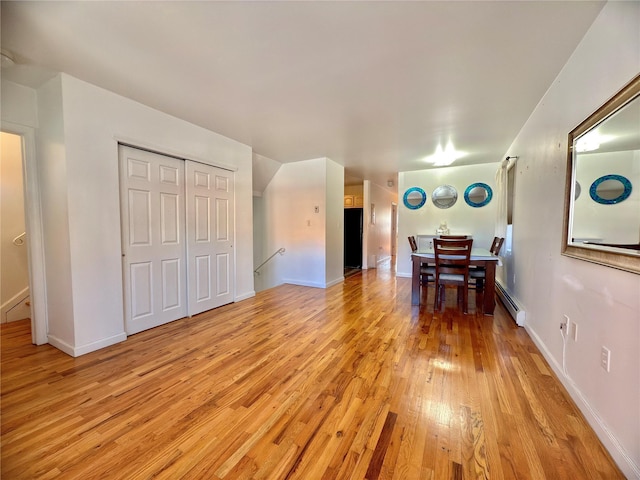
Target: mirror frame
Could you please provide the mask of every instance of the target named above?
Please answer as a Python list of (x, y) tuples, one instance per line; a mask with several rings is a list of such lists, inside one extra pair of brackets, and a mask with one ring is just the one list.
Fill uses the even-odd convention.
[[(406, 208), (411, 210), (415, 210), (419, 209), (425, 205), (427, 198), (427, 194), (422, 188), (418, 187), (409, 187), (405, 192), (403, 196), (403, 202)], [(414, 192), (416, 192), (421, 195), (421, 203), (414, 205), (410, 204), (408, 200), (409, 195)]]
[(628, 83), (617, 93), (573, 130), (568, 134), (567, 157), (567, 169), (565, 189), (565, 206), (562, 245), (561, 255), (615, 268), (633, 273), (640, 274), (640, 254), (621, 249), (596, 246), (585, 246), (569, 243), (569, 229), (572, 218), (572, 211), (575, 177), (575, 168), (573, 154), (573, 144), (575, 139), (600, 123), (640, 95), (640, 73)]
[[(456, 188), (451, 185), (444, 184), (437, 187), (433, 190), (431, 197), (431, 201), (437, 208), (442, 209), (447, 209), (453, 207), (457, 203), (458, 197), (458, 193)], [(438, 194), (441, 192), (450, 192), (452, 201), (448, 204), (442, 204), (438, 201), (440, 200)]]
[[(491, 202), (493, 196), (493, 192), (491, 188), (488, 184), (480, 182), (470, 184), (465, 190), (464, 195), (465, 202), (470, 206), (474, 208), (480, 208), (485, 206)], [(475, 188), (481, 188), (485, 190), (486, 194), (485, 199), (481, 202), (475, 202), (471, 200), (470, 195), (471, 191)]]

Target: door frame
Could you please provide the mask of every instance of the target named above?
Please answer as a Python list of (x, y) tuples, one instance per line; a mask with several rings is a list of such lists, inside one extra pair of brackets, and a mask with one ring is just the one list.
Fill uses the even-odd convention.
[(10, 122), (2, 121), (0, 128), (2, 132), (18, 135), (22, 140), (22, 156), (23, 184), (25, 207), (25, 224), (26, 228), (31, 309), (31, 329), (32, 343), (39, 345), (48, 343), (48, 319), (46, 287), (45, 255), (41, 205), (35, 143), (35, 130), (30, 127)]
[(391, 204), (391, 228), (390, 237), (391, 235), (390, 242), (390, 256), (397, 256), (396, 248), (397, 250), (397, 228), (398, 222), (397, 203), (393, 202)]

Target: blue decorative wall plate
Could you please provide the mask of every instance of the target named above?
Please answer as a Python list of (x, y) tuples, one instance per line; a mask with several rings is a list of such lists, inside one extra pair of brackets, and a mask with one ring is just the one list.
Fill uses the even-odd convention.
[[(632, 189), (632, 184), (626, 177), (615, 174), (611, 174), (598, 177), (591, 185), (589, 191), (591, 197), (595, 202), (606, 205), (610, 205), (619, 203), (625, 200), (630, 196)], [(616, 188), (615, 191), (620, 191), (620, 194), (612, 198), (606, 198), (602, 196), (602, 192), (598, 192), (598, 188), (606, 181), (616, 181), (621, 183), (620, 188)]]
[[(467, 187), (464, 193), (464, 198), (466, 203), (470, 206), (476, 208), (482, 207), (488, 204), (492, 199), (493, 193), (491, 187), (484, 183), (478, 182), (472, 184)], [(476, 198), (483, 198), (477, 195), (478, 190), (474, 191), (475, 189), (479, 189), (484, 190), (484, 198), (476, 200)]]
[(403, 198), (403, 202), (406, 207), (410, 209), (415, 210), (421, 208), (426, 202), (427, 197), (426, 193), (422, 188), (416, 187), (411, 187), (405, 191)]

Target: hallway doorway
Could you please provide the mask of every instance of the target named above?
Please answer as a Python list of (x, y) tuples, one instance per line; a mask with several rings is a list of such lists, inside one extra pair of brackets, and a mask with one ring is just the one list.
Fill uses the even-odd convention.
[(25, 212), (22, 138), (18, 135), (0, 131), (0, 177), (1, 181), (0, 190), (0, 223), (2, 227), (0, 235), (0, 273), (2, 288), (0, 295), (0, 323), (4, 323), (31, 318), (30, 304), (29, 273)]
[[(21, 174), (21, 181), (13, 180), (17, 187), (7, 187), (6, 193), (11, 192), (9, 203), (20, 203), (22, 207), (22, 215), (21, 230), (10, 230), (5, 248), (19, 249), (18, 256), (26, 256), (26, 284), (28, 291), (23, 291), (25, 287), (24, 272), (22, 278), (5, 298), (3, 294), (2, 304), (7, 309), (22, 300), (29, 309), (27, 315), (30, 319), (32, 343), (39, 345), (48, 343), (46, 288), (44, 242), (38, 168), (35, 153), (35, 131), (32, 127), (2, 121), (0, 141), (4, 147), (6, 139), (15, 141), (15, 167)], [(8, 316), (12, 320), (16, 317), (25, 317), (15, 310)], [(20, 188), (21, 199), (16, 199), (14, 189)], [(4, 192), (5, 184), (3, 172), (2, 188)], [(3, 209), (6, 204), (3, 198)], [(5, 285), (3, 278), (3, 293)], [(5, 229), (3, 224), (3, 234)], [(24, 259), (22, 265), (24, 269)]]

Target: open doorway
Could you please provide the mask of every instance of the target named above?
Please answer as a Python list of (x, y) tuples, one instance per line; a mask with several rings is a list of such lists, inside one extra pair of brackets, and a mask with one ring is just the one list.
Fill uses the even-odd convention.
[(0, 322), (3, 323), (27, 319), (31, 318), (28, 257), (25, 212), (22, 137), (13, 133), (0, 132), (0, 206), (0, 223), (2, 227), (0, 235), (0, 272), (2, 288), (0, 295)]
[[(5, 294), (5, 289), (11, 281), (5, 280), (5, 265), (2, 266), (2, 313), (19, 302), (29, 309), (26, 318), (30, 318), (32, 343), (39, 345), (48, 343), (44, 243), (38, 174), (38, 168), (35, 155), (35, 130), (31, 127), (3, 121), (0, 135), (0, 148), (5, 145), (5, 137), (9, 145), (13, 144), (14, 168), (21, 172), (21, 180), (11, 180), (17, 185), (5, 187), (5, 173), (2, 171), (2, 209), (7, 204), (11, 206), (22, 205), (22, 229), (14, 232), (14, 228), (4, 228), (10, 223), (3, 221), (1, 231), (7, 238), (8, 244), (2, 243), (2, 258), (11, 257), (14, 253), (22, 258), (22, 267), (24, 267), (24, 255), (27, 259), (27, 280), (28, 290), (24, 291), (24, 276), (11, 287), (10, 293)], [(0, 321), (13, 320), (24, 316), (22, 306), (15, 309), (8, 316), (3, 316)], [(18, 252), (5, 253), (5, 248), (9, 249), (18, 248)], [(18, 188), (21, 193), (21, 199), (16, 198)], [(5, 158), (5, 151), (0, 157)], [(9, 200), (5, 201), (4, 193)]]
[(363, 245), (363, 208), (344, 208), (344, 263), (345, 277), (362, 269)]

